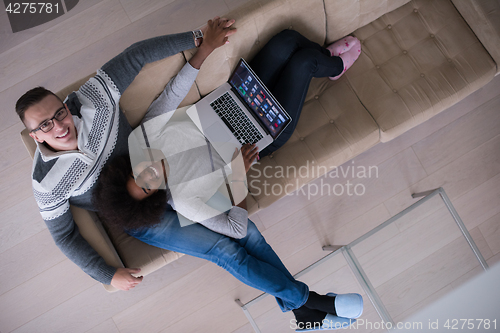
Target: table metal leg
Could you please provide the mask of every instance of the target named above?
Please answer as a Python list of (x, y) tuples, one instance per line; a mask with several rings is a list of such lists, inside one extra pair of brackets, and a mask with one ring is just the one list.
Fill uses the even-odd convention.
[(438, 192), (445, 205), (449, 211), (453, 218), (476, 257), (485, 271), (486, 271), (489, 267), (474, 241), (460, 217), (458, 213), (451, 202), (444, 189), (441, 187), (436, 189), (412, 194), (412, 198), (425, 197), (435, 192)]
[(328, 245), (322, 247), (323, 251), (329, 251), (334, 252), (343, 247), (343, 245), (336, 246)]
[(244, 304), (238, 299), (236, 299), (235, 302), (240, 306), (250, 323), (256, 333), (260, 333), (260, 330), (254, 320), (245, 304)]
[(437, 189), (435, 189), (427, 191), (416, 193), (414, 193), (412, 194), (412, 198), (424, 197), (428, 195), (437, 190), (439, 190), (439, 188)]
[(342, 250), (344, 256), (347, 262), (358, 281), (373, 305), (382, 320), (386, 323), (391, 323), (390, 327), (395, 327), (395, 323), (387, 310), (384, 305), (375, 289), (352, 251), (349, 246), (345, 246)]
[(481, 253), (477, 247), (474, 241), (460, 217), (458, 213), (452, 204), (446, 193), (443, 188), (439, 188), (439, 192), (441, 197), (452, 216), (472, 250), (479, 261), (484, 270), (487, 270), (489, 267)]

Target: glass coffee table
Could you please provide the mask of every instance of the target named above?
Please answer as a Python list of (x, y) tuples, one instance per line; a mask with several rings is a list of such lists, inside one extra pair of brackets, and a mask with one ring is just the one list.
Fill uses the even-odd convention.
[[(324, 246), (323, 250), (332, 252), (298, 273), (293, 277), (304, 282), (318, 293), (334, 292), (338, 293), (357, 292), (364, 297), (364, 314), (352, 325), (360, 332), (382, 332), (397, 328), (411, 328), (427, 327), (429, 323), (410, 323), (404, 321), (410, 316), (459, 286), (469, 278), (488, 268), (487, 264), (443, 188), (439, 188), (431, 191), (413, 194), (413, 198), (423, 198), (346, 246)], [(292, 312), (282, 313), (273, 298), (265, 293), (244, 304), (239, 300), (235, 301), (243, 310), (255, 332), (286, 332), (295, 329)]]

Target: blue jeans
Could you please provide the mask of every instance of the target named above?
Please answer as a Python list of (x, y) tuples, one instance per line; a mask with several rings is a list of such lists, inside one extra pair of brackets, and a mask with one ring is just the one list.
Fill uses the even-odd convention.
[[(144, 229), (126, 231), (132, 236), (150, 245), (190, 255), (211, 261), (223, 268), (245, 284), (275, 296), (280, 307), (283, 312), (301, 307), (308, 300), (309, 288), (304, 283), (295, 280), (252, 222), (248, 221), (247, 235), (242, 239), (234, 239), (214, 232), (197, 223), (181, 227), (176, 213), (169, 208), (158, 226)], [(262, 151), (259, 155), (264, 156), (282, 146), (290, 137), (296, 127), (305, 98), (312, 77), (336, 76), (342, 72), (343, 64), (339, 57), (331, 57), (329, 51), (292, 30), (284, 30), (269, 41), (249, 64), (275, 96), (292, 118), (292, 122), (274, 143)]]
[(294, 30), (284, 30), (272, 38), (254, 58), (249, 64), (270, 91), (291, 117), (292, 121), (279, 137), (270, 145), (260, 152), (259, 156), (263, 157), (280, 148), (291, 136), (297, 125), (312, 77), (330, 77), (339, 75), (343, 69), (343, 62), (340, 57), (330, 56), (330, 51), (309, 40)]
[(294, 279), (252, 221), (248, 220), (247, 235), (241, 239), (234, 239), (212, 231), (198, 223), (181, 227), (175, 211), (170, 208), (165, 213), (160, 224), (154, 227), (144, 228), (140, 230), (127, 230), (128, 234), (148, 244), (165, 249), (186, 254), (211, 261), (223, 268), (243, 283), (274, 296), (283, 312), (298, 308), (306, 302), (309, 294), (309, 289), (307, 285)]

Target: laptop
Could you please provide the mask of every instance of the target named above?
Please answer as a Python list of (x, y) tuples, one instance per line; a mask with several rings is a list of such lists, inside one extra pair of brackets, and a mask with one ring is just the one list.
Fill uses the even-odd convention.
[(226, 163), (230, 163), (236, 148), (240, 148), (246, 143), (255, 143), (261, 151), (275, 140), (291, 122), (291, 118), (253, 71), (244, 59), (240, 59), (234, 71), (228, 81), (192, 106), (186, 112), (189, 117), (210, 142), (217, 152)]

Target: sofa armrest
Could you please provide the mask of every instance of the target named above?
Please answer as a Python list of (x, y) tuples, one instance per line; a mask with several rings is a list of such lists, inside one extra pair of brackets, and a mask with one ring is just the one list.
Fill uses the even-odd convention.
[[(73, 206), (70, 207), (75, 223), (76, 223), (82, 236), (91, 246), (105, 261), (109, 265), (118, 268), (125, 267), (117, 252), (116, 251), (101, 222), (95, 213)], [(103, 284), (104, 288), (109, 292), (113, 292), (119, 290), (112, 286)]]
[(27, 128), (24, 128), (21, 132), (21, 138), (29, 154), (32, 159), (34, 158), (34, 154), (37, 148), (34, 139), (29, 136), (29, 132)]
[(497, 0), (452, 0), (454, 5), (493, 59), (497, 65), (497, 75), (500, 71), (498, 64), (500, 63), (500, 2)]

